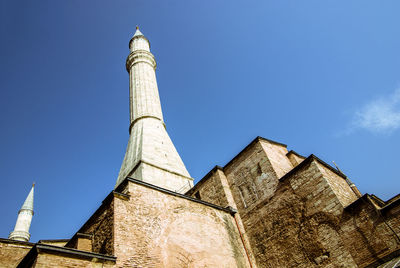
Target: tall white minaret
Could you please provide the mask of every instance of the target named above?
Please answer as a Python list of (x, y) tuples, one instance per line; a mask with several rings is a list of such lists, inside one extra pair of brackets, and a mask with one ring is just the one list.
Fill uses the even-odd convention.
[(141, 33), (137, 26), (136, 31), (129, 44), (130, 52), (126, 62), (126, 68), (129, 74), (130, 86), (130, 136), (125, 156), (117, 180), (116, 187), (127, 177), (144, 181), (157, 186), (181, 193), (185, 192), (193, 186), (193, 181), (181, 159), (166, 130), (163, 118), (155, 72), (156, 66), (156, 62), (154, 57), (150, 50), (150, 44), (147, 38)]
[(30, 237), (30, 235), (29, 231), (32, 219), (34, 213), (33, 209), (34, 193), (34, 188), (35, 184), (33, 184), (31, 189), (23, 205), (19, 211), (18, 216), (14, 230), (10, 233), (9, 238), (10, 239), (22, 241), (29, 241)]

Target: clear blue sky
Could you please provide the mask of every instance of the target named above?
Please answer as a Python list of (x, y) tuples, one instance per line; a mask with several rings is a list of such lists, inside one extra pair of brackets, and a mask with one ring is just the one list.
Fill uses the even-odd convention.
[(224, 165), (254, 138), (260, 136), (288, 144), (288, 148), (306, 156), (313, 153), (330, 164), (333, 159), (364, 193), (374, 193), (385, 200), (400, 192), (398, 151), (400, 134), (400, 1), (390, 1), (207, 1), (30, 1), (2, 0), (0, 4), (1, 33), (0, 52), (0, 146), (1, 206), (0, 237), (7, 237), (14, 226), (17, 214), (34, 180), (37, 184), (35, 198), (35, 213), (31, 229), (32, 241), (71, 237), (96, 209), (114, 186), (127, 144), (129, 119), (128, 92), (129, 83), (125, 65), (129, 41), (137, 24), (150, 41), (158, 64), (157, 77), (167, 129), (190, 173), (198, 181), (215, 165)]

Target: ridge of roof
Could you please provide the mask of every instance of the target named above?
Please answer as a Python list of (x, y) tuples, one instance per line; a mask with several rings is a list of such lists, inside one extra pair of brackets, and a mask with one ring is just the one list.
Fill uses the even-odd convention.
[[(214, 168), (212, 169), (203, 177), (190, 189), (184, 194), (188, 195), (191, 194), (196, 190), (198, 186), (202, 185), (217, 169), (224, 171), (229, 165), (243, 153), (257, 142), (260, 141), (265, 141), (278, 145), (286, 147), (288, 146), (285, 144), (274, 141), (260, 136), (257, 136), (237, 154), (227, 163), (222, 167), (218, 165), (214, 166)], [(299, 156), (304, 158), (303, 156), (299, 155)]]
[(307, 158), (301, 155), (295, 151), (294, 150), (290, 150), (286, 155), (286, 156), (290, 154), (293, 154), (301, 158), (305, 158), (303, 159)]
[(42, 239), (37, 242), (37, 243), (52, 242), (67, 242), (71, 239)]
[(318, 162), (336, 174), (344, 179), (346, 179), (346, 176), (342, 173), (337, 170), (322, 160), (313, 154), (311, 154), (306, 158), (304, 160), (291, 170), (280, 178), (279, 181), (283, 181), (302, 168), (306, 165), (310, 163), (314, 160)]
[(36, 243), (20, 262), (16, 268), (20, 268), (31, 267), (31, 265), (34, 261), (40, 251), (52, 254), (52, 253), (65, 254), (69, 256), (76, 257), (83, 259), (91, 260), (94, 258), (106, 261), (111, 261), (115, 262), (117, 257), (98, 253), (83, 251), (79, 250), (70, 248), (54, 246), (55, 245), (49, 245)]
[(276, 145), (278, 145), (282, 146), (286, 148), (287, 146), (286, 144), (280, 143), (260, 136), (258, 136), (254, 139), (246, 146), (237, 154), (226, 164), (223, 167), (223, 169), (225, 169), (235, 160), (243, 153), (257, 142), (260, 141), (266, 141), (272, 143)]
[(209, 177), (218, 170), (222, 170), (223, 172), (223, 167), (216, 165), (201, 179), (190, 189), (184, 194), (186, 195), (190, 195), (197, 190), (197, 187), (201, 186), (204, 182), (208, 180)]

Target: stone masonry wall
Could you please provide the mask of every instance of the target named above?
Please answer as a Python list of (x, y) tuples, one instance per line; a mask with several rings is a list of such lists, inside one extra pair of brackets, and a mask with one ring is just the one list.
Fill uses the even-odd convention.
[(271, 164), (274, 170), (278, 177), (279, 178), (281, 177), (291, 170), (293, 167), (292, 163), (286, 155), (288, 152), (286, 147), (282, 145), (277, 144), (264, 140), (260, 140), (260, 143), (262, 147), (266, 153)]
[(223, 184), (221, 183), (220, 176), (220, 170), (214, 168), (208, 176), (205, 181), (201, 183), (201, 186), (197, 186), (195, 190), (191, 194), (192, 197), (199, 198), (200, 196), (200, 199), (222, 207), (226, 207), (230, 205), (227, 198), (225, 193)]
[(338, 199), (341, 203), (343, 207), (346, 207), (357, 199), (357, 197), (353, 190), (351, 189), (345, 179), (329, 169), (320, 164), (318, 164), (321, 172), (324, 176), (324, 177), (327, 181), (336, 195)]
[(130, 181), (127, 186), (129, 190), (130, 200), (114, 199), (115, 217), (114, 221), (115, 243), (115, 256), (117, 256), (117, 267), (249, 267), (246, 256), (234, 218), (228, 213), (193, 201), (144, 186)]
[[(252, 252), (256, 258), (258, 267), (288, 267), (295, 266), (304, 267), (323, 266), (330, 267), (341, 263), (345, 266), (354, 266), (355, 264), (349, 251), (345, 247), (339, 233), (339, 219), (345, 205), (355, 201), (356, 197), (344, 179), (316, 161), (312, 161), (283, 182), (278, 181), (294, 167), (286, 155), (287, 151), (284, 146), (272, 143), (266, 140), (260, 140), (247, 148), (231, 161), (223, 170), (226, 177), (234, 200), (236, 204), (245, 229), (245, 233), (251, 245)], [(198, 188), (204, 191), (207, 187), (202, 186)], [(219, 200), (214, 197), (210, 202)]]
[(15, 267), (32, 247), (33, 245), (32, 243), (28, 243), (8, 240), (9, 239), (4, 239), (4, 241), (0, 241), (0, 267), (4, 268), (8, 268)]
[[(200, 199), (220, 206), (225, 207), (229, 206), (237, 210), (237, 206), (235, 201), (230, 187), (226, 177), (221, 167), (215, 167), (212, 171), (195, 186), (188, 194), (193, 197), (198, 198), (200, 194)], [(254, 267), (256, 262), (251, 247), (248, 237), (241, 218), (239, 213), (235, 213), (235, 218), (239, 228), (249, 256)]]
[(273, 197), (262, 201), (254, 208), (241, 215), (243, 222), (259, 267), (318, 267), (354, 267), (355, 264), (348, 250), (345, 248), (338, 232), (339, 228), (338, 210), (343, 208), (320, 171), (318, 166), (315, 162), (311, 163), (295, 173), (290, 177), (280, 183)]
[(259, 138), (247, 147), (223, 168), (216, 169), (189, 193), (194, 196), (197, 191), (201, 193), (201, 198), (212, 203), (225, 204), (226, 199), (229, 205), (238, 209), (245, 239), (250, 245), (251, 257), (256, 258), (257, 267), (373, 267), (384, 262), (392, 253), (397, 255), (400, 248), (400, 207), (395, 197), (390, 203), (381, 201), (379, 207), (366, 195), (359, 199), (343, 177), (331, 167), (312, 155), (306, 159), (293, 152), (287, 153), (285, 147)]
[(257, 143), (243, 152), (226, 166), (224, 168), (224, 172), (228, 181), (234, 199), (241, 216), (254, 207), (260, 202), (272, 198), (278, 186), (279, 178), (270, 161), (268, 158), (264, 149), (258, 141)]
[(299, 155), (293, 151), (290, 151), (287, 155), (288, 159), (289, 159), (293, 166), (294, 167), (295, 167), (302, 162), (305, 158)]
[(355, 261), (359, 267), (364, 267), (395, 251), (400, 249), (400, 242), (399, 238), (400, 234), (400, 213), (383, 213), (374, 207), (367, 199), (368, 197), (364, 197), (351, 207), (345, 210), (340, 225), (344, 243), (351, 253)]

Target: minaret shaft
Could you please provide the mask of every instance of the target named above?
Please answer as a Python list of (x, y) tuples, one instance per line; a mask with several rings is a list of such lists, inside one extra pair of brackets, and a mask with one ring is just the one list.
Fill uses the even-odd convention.
[(126, 152), (117, 181), (116, 187), (127, 177), (131, 177), (137, 179), (171, 190), (183, 193), (193, 186), (193, 180), (187, 171), (166, 130), (163, 118), (155, 72), (156, 66), (156, 62), (154, 57), (150, 51), (150, 45), (148, 41), (138, 29), (130, 42), (130, 53), (127, 59), (126, 67), (129, 74), (130, 84), (130, 125), (129, 129), (130, 135)]
[[(138, 120), (145, 117), (153, 117), (163, 121), (163, 118), (158, 90), (153, 62), (140, 61), (140, 54), (145, 53), (143, 50), (139, 55), (134, 55), (138, 58), (133, 63), (129, 71), (130, 83), (130, 123), (131, 125)], [(146, 53), (145, 56), (151, 56)]]
[(34, 188), (34, 184), (31, 190), (28, 195), (23, 205), (18, 214), (18, 216), (14, 230), (10, 233), (9, 238), (10, 239), (22, 241), (29, 241), (30, 237), (30, 235), (29, 231), (33, 215), (34, 214), (33, 209)]

